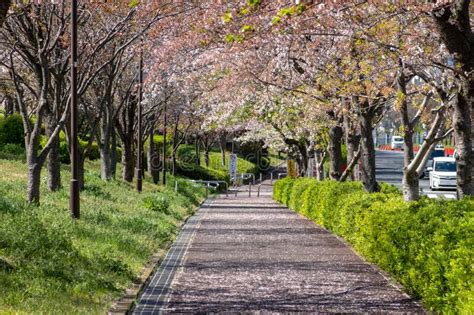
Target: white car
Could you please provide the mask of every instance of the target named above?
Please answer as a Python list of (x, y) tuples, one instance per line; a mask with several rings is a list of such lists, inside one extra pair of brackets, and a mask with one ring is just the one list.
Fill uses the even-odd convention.
[(456, 178), (456, 160), (452, 157), (437, 157), (433, 159), (433, 164), (432, 168), (429, 173), (430, 188), (433, 190), (443, 188), (455, 188), (457, 183)]
[(399, 136), (393, 136), (391, 142), (391, 148), (392, 150), (399, 149), (403, 149), (404, 145), (404, 141), (403, 137)]

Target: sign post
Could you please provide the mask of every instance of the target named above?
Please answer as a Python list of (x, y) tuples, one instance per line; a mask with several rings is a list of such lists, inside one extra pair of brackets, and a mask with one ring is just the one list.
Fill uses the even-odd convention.
[(230, 156), (229, 169), (229, 173), (231, 181), (232, 181), (235, 183), (237, 175), (237, 155), (233, 153)]
[(78, 36), (77, 31), (78, 22), (77, 11), (77, 0), (73, 0), (71, 3), (71, 116), (71, 145), (70, 149), (71, 161), (71, 169), (70, 194), (70, 211), (72, 218), (79, 219), (80, 215), (80, 201), (79, 196), (80, 192), (78, 172), (79, 157), (78, 154), (78, 129), (77, 122), (78, 118), (77, 73), (77, 40)]

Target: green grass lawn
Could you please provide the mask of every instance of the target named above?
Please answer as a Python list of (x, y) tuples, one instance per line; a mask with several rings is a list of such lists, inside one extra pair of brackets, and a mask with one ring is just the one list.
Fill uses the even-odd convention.
[[(210, 156), (209, 166), (205, 165), (204, 153), (202, 151), (200, 159), (201, 163), (199, 167), (195, 167), (194, 157), (195, 155), (194, 146), (188, 145), (181, 145), (178, 151), (177, 157), (180, 162), (181, 168), (180, 173), (188, 177), (196, 179), (201, 179), (229, 180), (229, 168), (230, 152), (226, 152), (226, 165), (222, 165), (221, 152), (216, 149), (210, 151), (209, 158)], [(237, 173), (251, 173), (258, 174), (258, 169), (257, 165), (238, 156), (237, 161)]]
[(105, 183), (100, 179), (97, 162), (86, 162), (86, 189), (81, 195), (82, 218), (74, 222), (69, 215), (68, 170), (64, 167), (63, 178), (64, 188), (57, 192), (48, 192), (45, 188), (45, 176), (42, 183), (41, 205), (37, 207), (27, 205), (24, 201), (26, 188), (26, 166), (20, 161), (0, 160), (0, 312), (69, 314), (74, 313), (94, 314), (106, 312), (109, 306), (138, 275), (153, 253), (167, 251), (184, 219), (192, 213), (204, 197), (204, 190), (182, 183), (180, 194), (175, 194), (171, 189), (157, 186), (145, 180), (142, 194), (137, 193), (132, 185), (118, 180)]

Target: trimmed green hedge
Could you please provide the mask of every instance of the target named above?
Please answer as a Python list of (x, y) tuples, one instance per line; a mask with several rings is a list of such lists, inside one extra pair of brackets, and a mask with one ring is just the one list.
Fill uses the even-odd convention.
[(366, 193), (359, 182), (340, 183), (333, 181), (318, 182), (311, 179), (294, 179), (286, 178), (276, 182), (274, 188), (274, 198), (347, 240), (360, 253), (396, 278), (413, 296), (421, 298), (425, 306), (431, 310), (442, 313), (451, 313), (474, 314), (474, 198), (468, 198), (458, 201), (422, 198), (420, 201), (405, 203), (400, 193), (392, 187), (383, 184), (381, 193)]

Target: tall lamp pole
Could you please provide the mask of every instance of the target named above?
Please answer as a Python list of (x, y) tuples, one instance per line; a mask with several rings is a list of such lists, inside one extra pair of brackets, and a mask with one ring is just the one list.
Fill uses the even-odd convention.
[(166, 186), (166, 147), (167, 143), (166, 139), (167, 135), (167, 117), (166, 104), (166, 100), (164, 103), (164, 121), (163, 140), (163, 185)]
[(71, 0), (71, 15), (71, 149), (71, 168), (72, 174), (70, 184), (70, 210), (72, 218), (77, 219), (80, 217), (79, 180), (78, 177), (78, 149), (77, 126), (78, 97), (77, 96), (77, 21), (77, 0)]
[(138, 128), (137, 151), (137, 157), (136, 178), (137, 176), (136, 188), (138, 192), (142, 192), (142, 181), (143, 183), (142, 174), (143, 176), (142, 169), (142, 151), (143, 147), (142, 140), (142, 110), (143, 88), (143, 50), (140, 51), (139, 75), (139, 89), (138, 112)]

